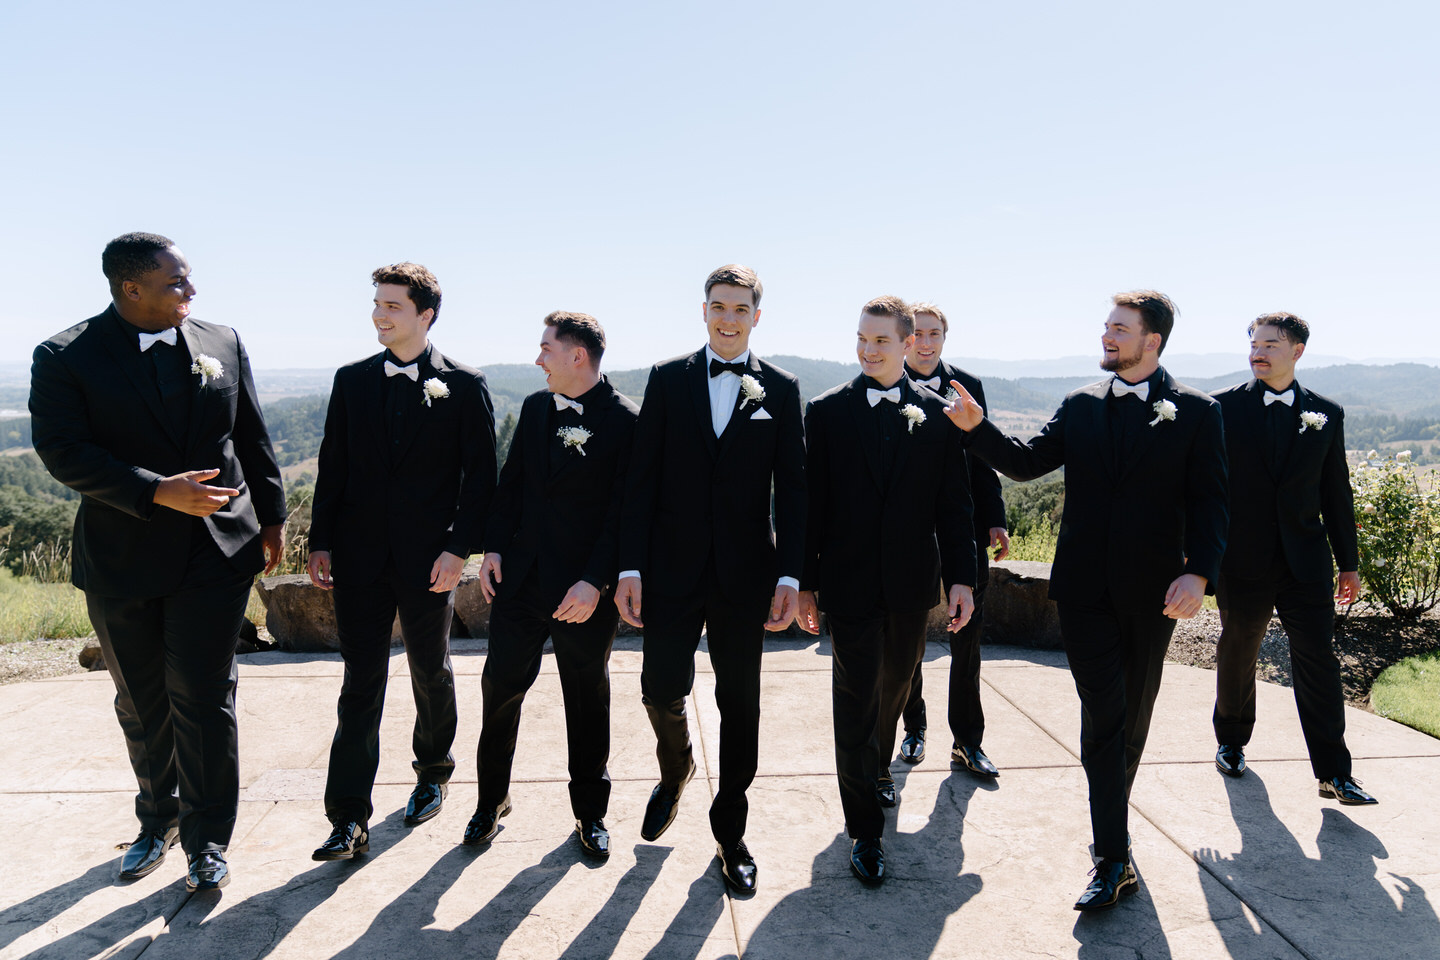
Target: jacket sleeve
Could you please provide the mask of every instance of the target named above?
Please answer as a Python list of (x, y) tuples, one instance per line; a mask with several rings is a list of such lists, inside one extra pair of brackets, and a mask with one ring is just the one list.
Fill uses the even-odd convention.
[(1038, 435), (1027, 441), (1005, 435), (986, 417), (966, 438), (967, 452), (977, 454), (996, 470), (1017, 481), (1031, 480), (1044, 475), (1063, 465), (1065, 454), (1065, 426), (1070, 399), (1066, 398)]
[(86, 410), (86, 392), (76, 378), (76, 373), (56, 352), (53, 344), (43, 343), (34, 350), (29, 404), (32, 426), (32, 442), (43, 463), (55, 479), (78, 492), (134, 517), (148, 520), (154, 513), (153, 495), (163, 475), (118, 458), (92, 437)]
[(285, 522), (288, 512), (281, 475), (259, 404), (247, 355), (239, 336), (235, 333), (235, 343), (239, 361), (240, 388), (232, 434), (233, 447), (249, 488), (257, 520), (262, 527), (278, 525)]
[(935, 508), (937, 541), (939, 546), (943, 581), (947, 589), (957, 583), (975, 588), (978, 577), (978, 565), (974, 532), (974, 507), (969, 479), (969, 460), (957, 431), (947, 429), (944, 447), (943, 478), (938, 490)]
[(343, 498), (349, 463), (348, 438), (348, 421), (342, 376), (345, 371), (339, 370), (335, 375), (328, 403), (324, 430), (318, 456), (317, 475), (312, 505), (312, 516), (309, 537), (309, 551), (331, 551), (337, 515)]
[(473, 380), (472, 394), (467, 400), (461, 422), (461, 449), (463, 474), (457, 510), (445, 551), (465, 559), (483, 543), (485, 523), (495, 494), (497, 482), (496, 443), (493, 403), (483, 373), (477, 372)]
[(522, 406), (520, 415), (516, 422), (506, 460), (500, 469), (498, 482), (486, 521), (481, 552), (504, 554), (519, 528), (522, 513), (525, 464), (525, 438), (528, 431), (528, 421), (532, 413), (532, 404), (527, 400)]
[(659, 455), (665, 431), (665, 392), (658, 364), (651, 370), (634, 430), (629, 466), (624, 484), (619, 541), (618, 571), (637, 570), (644, 576), (648, 566), (651, 529), (658, 494), (660, 471)]
[(1228, 490), (1228, 463), (1225, 449), (1222, 412), (1218, 403), (1211, 401), (1203, 407), (1204, 417), (1192, 441), (1186, 471), (1185, 572), (1205, 577), (1211, 590), (1218, 578), (1229, 529)]
[(1322, 467), (1320, 488), (1322, 517), (1338, 570), (1342, 572), (1358, 571), (1359, 555), (1354, 514), (1353, 492), (1346, 460), (1343, 427), (1343, 408), (1334, 417), (1334, 433)]
[(811, 591), (818, 590), (820, 550), (825, 527), (829, 522), (829, 492), (826, 484), (827, 470), (825, 459), (829, 452), (824, 421), (825, 412), (814, 400), (805, 407), (806, 461), (806, 473), (808, 493), (807, 516), (801, 577), (800, 581), (801, 589)]
[[(995, 470), (979, 457), (968, 457), (968, 477), (973, 504), (976, 530), (985, 532), (988, 544), (988, 530), (998, 527), (1004, 528), (1007, 524), (1005, 506), (1000, 482)], [(976, 380), (974, 397), (988, 415), (988, 407), (981, 382)]]
[(600, 590), (615, 583), (618, 572), (622, 569), (618, 564), (620, 527), (624, 488), (632, 453), (636, 419), (623, 405), (617, 405), (617, 412), (610, 418), (619, 426), (622, 433), (615, 472), (611, 481), (612, 490), (604, 522), (584, 569), (582, 579)]
[(799, 394), (798, 380), (787, 380), (790, 394), (779, 408), (777, 444), (773, 481), (773, 500), (778, 576), (801, 579), (806, 555), (805, 545), (809, 493), (806, 482), (806, 461), (805, 428)]

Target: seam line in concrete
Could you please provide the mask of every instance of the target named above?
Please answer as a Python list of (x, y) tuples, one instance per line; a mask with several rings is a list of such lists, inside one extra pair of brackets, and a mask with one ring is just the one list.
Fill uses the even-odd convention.
[[(713, 802), (718, 785), (710, 777), (710, 760), (706, 746), (703, 719), (693, 687), (689, 697), (691, 707), (694, 711), (695, 724), (699, 733), (699, 752), (704, 766), (706, 781)], [(738, 920), (734, 907), (734, 901), (724, 883), (722, 876), (722, 893), (725, 898), (725, 907), (730, 919), (730, 924), (737, 958), (742, 956)]]

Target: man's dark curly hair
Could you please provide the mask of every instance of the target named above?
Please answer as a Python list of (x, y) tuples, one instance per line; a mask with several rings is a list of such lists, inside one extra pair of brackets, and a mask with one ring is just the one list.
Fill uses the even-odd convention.
[(158, 254), (174, 246), (173, 241), (161, 235), (144, 232), (131, 232), (111, 240), (106, 246), (102, 254), (102, 270), (113, 290), (118, 290), (122, 282), (139, 280), (145, 274), (159, 267)]

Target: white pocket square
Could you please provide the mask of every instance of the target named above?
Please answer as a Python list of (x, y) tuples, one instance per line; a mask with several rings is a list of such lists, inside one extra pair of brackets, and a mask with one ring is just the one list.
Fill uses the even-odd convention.
[(749, 418), (752, 420), (766, 420), (773, 419), (771, 415), (764, 408), (760, 408)]

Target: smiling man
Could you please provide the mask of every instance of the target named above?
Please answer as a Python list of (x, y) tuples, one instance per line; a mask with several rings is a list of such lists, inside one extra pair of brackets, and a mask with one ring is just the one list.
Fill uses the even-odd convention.
[(709, 814), (726, 884), (742, 894), (755, 890), (758, 869), (744, 839), (748, 810), (746, 792), (757, 770), (761, 652), (765, 630), (783, 630), (795, 617), (805, 527), (804, 438), (797, 378), (753, 355), (748, 339), (760, 320), (761, 282), (750, 268), (731, 263), (707, 277), (702, 312), (709, 342), (697, 352), (658, 364), (651, 371), (637, 423), (621, 518), (620, 575), (615, 598), (622, 619), (644, 630), (642, 697), (656, 737), (661, 779), (647, 804), (641, 835), (652, 842), (674, 821), (682, 791), (695, 772), (685, 707), (694, 679), (694, 658), (703, 630), (715, 676), (720, 723), (719, 782)]
[(1070, 393), (1038, 436), (1025, 441), (1003, 435), (963, 386), (953, 382), (959, 396), (945, 412), (967, 434), (968, 450), (1015, 480), (1028, 480), (1065, 467), (1065, 501), (1048, 594), (1058, 607), (1062, 638), (1081, 705), (1081, 759), (1087, 778), (1096, 863), (1094, 878), (1074, 906), (1079, 911), (1105, 910), (1139, 887), (1130, 858), (1127, 801), (1145, 745), (1164, 660), (1176, 620), (1193, 617), (1219, 572), (1228, 519), (1225, 447), (1219, 406), (1212, 398), (1175, 381), (1158, 362), (1173, 327), (1175, 310), (1169, 298), (1152, 289), (1116, 294), (1101, 337), (1102, 369), (1114, 375)]
[(458, 723), (448, 642), (456, 587), (468, 556), (479, 547), (497, 476), (493, 409), (483, 373), (445, 357), (428, 340), (442, 303), (436, 276), (420, 264), (400, 263), (375, 270), (372, 321), (383, 352), (338, 369), (330, 397), (313, 504), (307, 572), (315, 586), (333, 591), (337, 630), (346, 668), (338, 705), (338, 723), (330, 754), (324, 805), (333, 832), (313, 854), (315, 860), (349, 859), (368, 848), (368, 823), (373, 810), (371, 797), (379, 761), (379, 731), (388, 673), (392, 627), (398, 612), (416, 707), (412, 744), (417, 782), (405, 809), (404, 823), (412, 827), (439, 814), (455, 762), (450, 752)]
[[(1249, 324), (1251, 381), (1216, 392), (1227, 433), (1232, 496), (1229, 541), (1216, 591), (1223, 629), (1217, 648), (1217, 693), (1213, 722), (1218, 747), (1215, 763), (1222, 773), (1237, 778), (1246, 772), (1245, 750), (1256, 721), (1256, 661), (1272, 613), (1278, 613), (1289, 638), (1296, 704), (1320, 795), (1350, 806), (1377, 802), (1351, 777), (1351, 756), (1344, 741), (1344, 698), (1339, 665), (1333, 651), (1334, 599), (1347, 604), (1359, 597), (1358, 548), (1340, 405), (1300, 386), (1294, 371), (1309, 339), (1309, 325), (1296, 315), (1281, 312), (1262, 315)], [(1332, 600), (1333, 570), (1339, 564), (1338, 591)]]
[(611, 596), (617, 573), (619, 507), (638, 407), (615, 389), (599, 371), (606, 344), (604, 328), (588, 314), (559, 311), (547, 315), (536, 364), (545, 371), (547, 388), (525, 399), (486, 527), (479, 586), (491, 605), (489, 650), (482, 674), (484, 717), (478, 748), (479, 805), (464, 834), (464, 844), (487, 844), (497, 835), (499, 819), (511, 811), (509, 791), (522, 705), (539, 672), (545, 640), (552, 639), (565, 710), (572, 810), (581, 850), (597, 860), (610, 856), (610, 836), (604, 823), (611, 786), (607, 769), (610, 730), (608, 661), (620, 616)]
[(857, 353), (862, 375), (813, 399), (806, 408), (808, 521), (799, 616), (802, 630), (818, 633), (820, 609), (827, 614), (832, 642), (832, 697), (836, 763), (847, 832), (851, 839), (850, 869), (864, 884), (877, 885), (887, 877), (883, 848), (884, 806), (896, 806), (895, 785), (888, 768), (900, 716), (925, 647), (930, 612), (943, 597), (948, 601), (951, 633), (961, 630), (972, 616), (976, 560), (967, 460), (959, 434), (944, 423), (944, 400), (905, 377), (905, 351), (914, 344), (914, 316), (902, 299), (884, 296), (866, 303), (858, 320)]
[(121, 859), (120, 879), (135, 880), (156, 870), (177, 838), (190, 861), (186, 882), (189, 890), (221, 888), (230, 881), (225, 852), (235, 826), (239, 786), (236, 712), (236, 642), (254, 575), (280, 561), (286, 508), (278, 466), (261, 416), (246, 354), (234, 330), (189, 317), (195, 289), (185, 255), (166, 237), (133, 232), (110, 241), (101, 259), (113, 302), (104, 312), (42, 343), (35, 351), (30, 402), (35, 449), (56, 479), (83, 494), (73, 530), (72, 580), (83, 592), (116, 692), (115, 706), (139, 788), (135, 808), (142, 830)]

